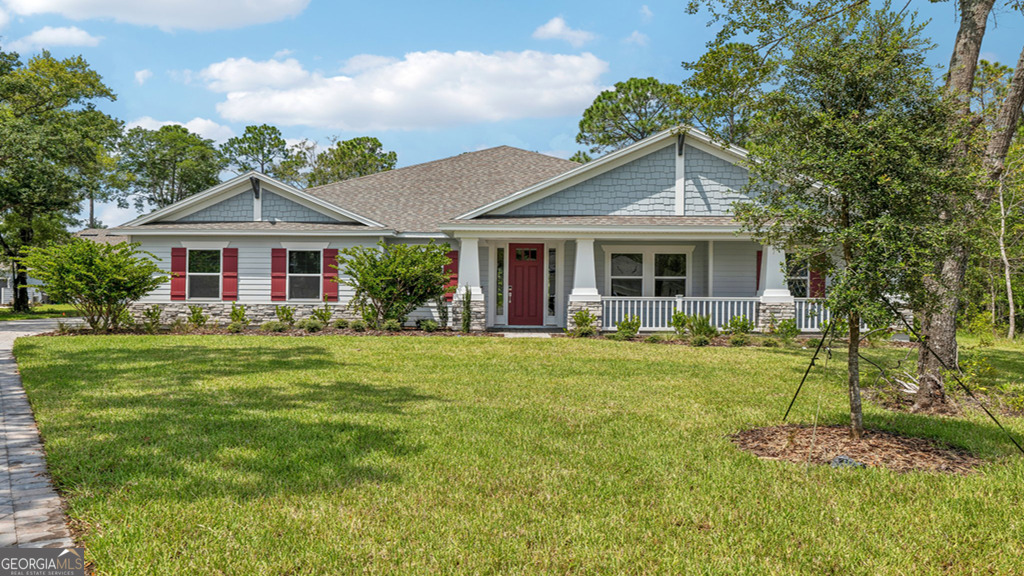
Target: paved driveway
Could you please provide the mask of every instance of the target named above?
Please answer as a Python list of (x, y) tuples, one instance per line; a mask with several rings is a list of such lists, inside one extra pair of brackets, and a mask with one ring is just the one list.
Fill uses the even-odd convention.
[[(27, 400), (12, 352), (15, 338), (56, 330), (60, 319), (29, 320), (0, 322), (0, 547), (72, 547), (73, 543), (66, 525), (62, 504), (51, 483), (34, 418)], [(78, 322), (73, 319), (67, 319), (67, 323)]]

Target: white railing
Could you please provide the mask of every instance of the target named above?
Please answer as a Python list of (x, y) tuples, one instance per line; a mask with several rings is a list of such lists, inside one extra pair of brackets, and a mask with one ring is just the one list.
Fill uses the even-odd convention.
[(604, 330), (614, 330), (617, 323), (633, 315), (641, 320), (641, 330), (647, 331), (672, 330), (671, 320), (673, 313), (680, 312), (689, 315), (709, 316), (712, 324), (719, 328), (725, 327), (733, 317), (744, 316), (756, 326), (758, 321), (758, 298), (720, 298), (716, 297), (700, 298), (672, 297), (602, 297), (602, 326)]
[(831, 313), (821, 300), (801, 298), (795, 299), (795, 317), (797, 325), (801, 332), (820, 332), (824, 324), (831, 320)]

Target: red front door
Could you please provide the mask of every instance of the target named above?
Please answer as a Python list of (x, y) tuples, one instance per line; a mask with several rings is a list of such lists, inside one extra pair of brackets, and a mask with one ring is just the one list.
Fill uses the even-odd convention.
[(509, 309), (508, 324), (513, 325), (544, 325), (544, 244), (509, 244), (509, 272), (508, 276), (509, 298)]

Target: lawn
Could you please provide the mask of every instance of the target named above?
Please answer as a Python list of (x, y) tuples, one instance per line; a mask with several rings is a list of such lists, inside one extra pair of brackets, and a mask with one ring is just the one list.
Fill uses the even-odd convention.
[[(42, 432), (52, 472), (98, 574), (816, 574), (1024, 573), (1024, 461), (980, 414), (954, 420), (898, 414), (867, 406), (866, 426), (935, 438), (973, 450), (993, 462), (969, 476), (810, 467), (760, 459), (736, 450), (727, 435), (747, 427), (778, 423), (810, 354), (807, 350), (708, 348), (564, 339), (198, 336), (109, 336), (19, 339), (15, 352)], [(818, 373), (809, 380), (790, 420), (841, 423), (847, 418), (839, 357), (832, 359), (829, 379)], [(1016, 434), (1024, 433), (1024, 421), (1007, 419)]]
[(9, 307), (0, 307), (0, 321), (23, 320), (29, 319), (71, 317), (79, 316), (79, 314), (72, 305), (53, 304), (33, 305), (28, 313), (20, 312), (15, 312)]

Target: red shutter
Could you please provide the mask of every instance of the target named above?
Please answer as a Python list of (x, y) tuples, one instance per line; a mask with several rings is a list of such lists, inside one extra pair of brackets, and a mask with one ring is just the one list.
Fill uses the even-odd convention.
[(272, 252), (271, 285), (271, 299), (276, 301), (279, 300), (286, 300), (287, 296), (287, 249), (281, 248), (274, 248)]
[(223, 248), (222, 253), (222, 300), (229, 301), (233, 301), (237, 299), (238, 295), (238, 248)]
[(756, 291), (760, 291), (760, 284), (761, 278), (763, 251), (758, 249), (757, 253), (756, 268)]
[(336, 280), (338, 276), (338, 270), (336, 269), (338, 249), (323, 249), (323, 267), (322, 271), (323, 283), (323, 295), (325, 300), (330, 301), (338, 301), (338, 284)]
[(183, 247), (176, 247), (171, 249), (171, 300), (186, 300), (186, 273), (187, 249)]
[(824, 275), (818, 270), (811, 268), (809, 271), (809, 298), (824, 298), (826, 283)]
[[(449, 264), (444, 266), (444, 271), (449, 274), (450, 280), (447, 285), (450, 287), (458, 287), (458, 275), (459, 253), (456, 249), (447, 254), (451, 261)], [(454, 292), (448, 292), (445, 297), (447, 301), (451, 302), (454, 296)]]

